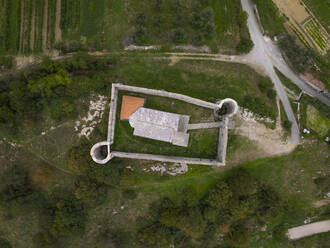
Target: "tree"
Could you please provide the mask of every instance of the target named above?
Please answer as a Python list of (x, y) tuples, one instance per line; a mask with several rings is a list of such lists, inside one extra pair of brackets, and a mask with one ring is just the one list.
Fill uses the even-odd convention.
[(55, 203), (55, 207), (53, 210), (53, 219), (49, 230), (51, 235), (56, 239), (62, 236), (69, 236), (70, 234), (81, 233), (84, 228), (86, 220), (86, 213), (83, 204), (79, 201), (71, 197), (71, 199), (58, 199)]
[(226, 207), (229, 201), (232, 196), (232, 193), (228, 186), (225, 182), (222, 181), (218, 183), (213, 188), (209, 190), (204, 200), (206, 204), (214, 208), (219, 209), (219, 208), (222, 209)]
[(296, 44), (295, 37), (290, 35), (284, 35), (279, 41), (279, 46), (286, 56), (290, 61), (292, 66), (296, 70), (300, 73), (303, 73), (307, 71), (312, 67), (314, 63), (312, 59), (314, 57), (311, 51), (312, 50), (305, 49)]
[(242, 247), (246, 246), (249, 240), (249, 235), (248, 231), (245, 227), (241, 225), (237, 225), (237, 226), (232, 227), (230, 232), (228, 233), (227, 238), (228, 242), (232, 245), (236, 247)]
[(184, 40), (184, 30), (181, 28), (176, 28), (178, 29), (174, 29), (173, 32), (173, 42), (178, 43), (182, 43)]
[(248, 196), (256, 193), (257, 191), (257, 182), (255, 178), (248, 172), (248, 170), (242, 167), (238, 167), (238, 168), (233, 169), (230, 174), (226, 181), (229, 187), (236, 197), (243, 196)]
[(168, 247), (172, 243), (172, 239), (167, 228), (163, 225), (157, 222), (147, 227), (140, 229), (137, 233), (136, 240), (137, 238), (138, 243), (145, 246), (146, 247), (153, 247), (151, 248), (158, 247), (156, 248)]
[(14, 165), (8, 169), (2, 174), (0, 188), (0, 204), (8, 211), (19, 212), (27, 209), (31, 207), (35, 207), (41, 198), (39, 194), (33, 187), (28, 176), (28, 174), (24, 169)]
[(190, 207), (194, 207), (194, 206), (198, 205), (199, 199), (197, 192), (190, 186), (185, 186), (179, 189), (179, 193), (182, 197), (181, 196), (182, 203), (186, 206)]
[(238, 15), (238, 24), (241, 28), (246, 26), (247, 24), (248, 17), (248, 13), (245, 11), (241, 10)]
[(107, 188), (103, 185), (96, 182), (85, 176), (81, 176), (76, 180), (75, 185), (74, 194), (76, 198), (80, 200), (84, 203), (89, 206), (93, 206), (101, 204), (105, 200), (107, 192)]
[(239, 43), (236, 48), (236, 50), (240, 53), (249, 53), (252, 49), (254, 45), (254, 44), (251, 39), (246, 38), (242, 37)]
[(169, 208), (161, 212), (159, 220), (167, 226), (172, 227), (173, 225), (188, 235), (193, 238), (198, 238), (203, 236), (206, 226), (206, 222), (204, 219), (200, 209), (197, 207), (187, 208), (185, 207), (181, 209), (175, 208)]
[(28, 87), (29, 90), (33, 93), (39, 94), (41, 97), (52, 98), (56, 96), (62, 96), (63, 94), (63, 89), (69, 86), (72, 82), (72, 80), (68, 75), (67, 71), (66, 71), (62, 69), (57, 72), (58, 73), (48, 75), (39, 79), (35, 80), (29, 80)]

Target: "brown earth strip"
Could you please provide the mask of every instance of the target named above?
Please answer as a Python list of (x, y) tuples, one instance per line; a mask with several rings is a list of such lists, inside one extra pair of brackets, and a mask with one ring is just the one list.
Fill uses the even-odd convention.
[(61, 0), (57, 0), (56, 11), (55, 29), (55, 43), (60, 42), (58, 41), (62, 41), (61, 40), (62, 33), (60, 27), (61, 11)]
[(35, 10), (36, 4), (35, 0), (33, 1), (32, 12), (31, 28), (30, 37), (30, 50), (32, 51), (34, 50), (34, 46), (35, 30), (35, 16), (36, 12)]
[(21, 6), (20, 21), (20, 31), (19, 46), (19, 53), (23, 52), (22, 51), (23, 41), (23, 30), (24, 24), (23, 26), (24, 22), (24, 2), (26, 1), (21, 1)]

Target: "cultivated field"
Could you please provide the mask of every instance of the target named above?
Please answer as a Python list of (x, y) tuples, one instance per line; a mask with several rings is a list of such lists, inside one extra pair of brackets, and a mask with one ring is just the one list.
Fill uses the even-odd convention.
[[(283, 14), (287, 17), (290, 24), (290, 26), (293, 31), (302, 42), (304, 44), (308, 47), (313, 47), (323, 54), (327, 52), (330, 47), (330, 43), (329, 36), (325, 28), (318, 22), (325, 16), (319, 16), (319, 12), (313, 13), (311, 11), (304, 3), (299, 0), (273, 0), (281, 12)], [(309, 2), (316, 2), (314, 1), (306, 1)], [(312, 8), (313, 11), (317, 9)], [(323, 7), (328, 7), (327, 5)]]
[[(3, 41), (0, 44), (0, 51), (4, 54), (17, 54), (15, 53), (25, 54), (42, 52), (46, 52), (53, 47), (55, 40), (55, 29), (56, 23), (59, 23), (61, 0), (24, 0), (20, 1), (16, 0), (1, 0), (0, 5), (2, 12), (1, 18), (4, 18), (0, 30), (0, 37), (5, 37)], [(60, 39), (58, 35), (56, 39)]]

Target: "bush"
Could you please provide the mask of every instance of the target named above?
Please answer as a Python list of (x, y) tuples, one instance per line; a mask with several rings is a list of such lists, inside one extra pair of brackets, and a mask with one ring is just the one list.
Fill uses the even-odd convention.
[(267, 92), (267, 96), (269, 99), (274, 100), (276, 98), (277, 94), (275, 90), (273, 89), (268, 89)]
[(287, 234), (286, 236), (287, 229), (284, 225), (280, 224), (282, 225), (279, 225), (274, 228), (273, 235), (274, 239), (277, 239), (275, 240), (282, 242), (280, 241), (284, 241), (288, 239)]
[(125, 199), (132, 200), (136, 198), (137, 194), (134, 190), (126, 190), (123, 192), (123, 196)]
[(12, 69), (14, 66), (14, 57), (10, 56), (0, 56), (0, 72), (1, 70), (5, 70)]
[(86, 49), (81, 42), (75, 40), (71, 40), (69, 41), (62, 41), (56, 44), (55, 45), (55, 49), (60, 50), (62, 54), (72, 53), (80, 51), (86, 50)]

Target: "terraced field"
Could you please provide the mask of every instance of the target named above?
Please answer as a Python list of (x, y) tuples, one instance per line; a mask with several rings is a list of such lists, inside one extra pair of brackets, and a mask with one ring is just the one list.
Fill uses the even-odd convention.
[(304, 26), (305, 29), (309, 35), (317, 45), (323, 52), (326, 52), (329, 48), (330, 44), (329, 39), (327, 32), (320, 27), (312, 18), (311, 20), (307, 22)]

